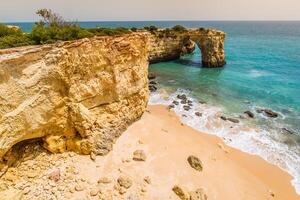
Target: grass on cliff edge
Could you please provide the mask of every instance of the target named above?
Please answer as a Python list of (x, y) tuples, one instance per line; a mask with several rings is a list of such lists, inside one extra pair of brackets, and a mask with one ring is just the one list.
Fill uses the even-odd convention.
[[(138, 29), (134, 27), (130, 29), (121, 27), (119, 28), (105, 28), (99, 27), (90, 29), (86, 29), (82, 28), (76, 24), (67, 22), (58, 14), (48, 9), (40, 9), (35, 13), (41, 17), (41, 21), (37, 22), (30, 33), (23, 32), (20, 28), (16, 27), (11, 27), (4, 25), (0, 25), (0, 49), (10, 48), (14, 47), (30, 45), (51, 44), (60, 41), (67, 41), (96, 36), (110, 36), (127, 34), (133, 32), (137, 31)], [(171, 29), (158, 30), (158, 28), (154, 26), (146, 27), (142, 30), (146, 30), (154, 34), (159, 33), (159, 37), (176, 37), (176, 33), (181, 33), (186, 31), (186, 28), (180, 25), (176, 25)]]
[(126, 34), (132, 32), (128, 29), (124, 28), (118, 28), (114, 29), (108, 28), (102, 28), (84, 29), (78, 26), (73, 24), (61, 26), (51, 25), (53, 26), (48, 26), (41, 24), (37, 24), (33, 27), (32, 32), (28, 33), (23, 33), (20, 29), (10, 28), (4, 25), (0, 25), (0, 49), (10, 48), (14, 47), (30, 45), (49, 44), (54, 43), (58, 41), (67, 41), (96, 36), (109, 36)]

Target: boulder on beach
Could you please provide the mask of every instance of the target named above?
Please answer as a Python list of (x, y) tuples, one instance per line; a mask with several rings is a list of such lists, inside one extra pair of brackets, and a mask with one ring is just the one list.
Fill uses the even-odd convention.
[(175, 194), (182, 200), (190, 200), (190, 195), (188, 191), (184, 188), (178, 185), (175, 185), (172, 189)]
[(135, 152), (134, 150), (133, 156), (133, 160), (138, 161), (145, 161), (146, 159), (146, 155), (144, 151), (142, 150), (136, 150)]
[(203, 165), (201, 161), (198, 157), (192, 155), (190, 156), (189, 156), (187, 160), (191, 167), (198, 171), (202, 171), (203, 169)]
[(206, 194), (205, 194), (203, 189), (201, 188), (199, 189), (198, 189), (194, 191), (190, 192), (190, 200), (207, 200), (208, 198)]

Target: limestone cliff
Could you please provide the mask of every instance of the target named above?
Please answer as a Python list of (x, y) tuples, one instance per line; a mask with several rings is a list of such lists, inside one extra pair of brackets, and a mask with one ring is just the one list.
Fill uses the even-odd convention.
[(180, 56), (186, 53), (191, 53), (195, 48), (195, 42), (200, 49), (203, 57), (198, 59), (202, 59), (202, 63), (203, 67), (222, 67), (226, 64), (224, 46), (226, 33), (213, 29), (208, 29), (200, 28), (198, 29), (189, 29), (182, 31), (177, 31), (165, 29), (156, 30), (151, 32), (150, 39), (150, 54), (149, 59), (151, 63), (154, 63), (163, 61), (167, 61), (180, 58)]
[(127, 35), (112, 37), (97, 37), (50, 45), (17, 48), (0, 51), (0, 159), (9, 156), (11, 147), (22, 141), (42, 137), (45, 148), (52, 152), (63, 152), (67, 150), (71, 150), (84, 154), (105, 154), (112, 148), (112, 144), (124, 129), (143, 114), (148, 101), (148, 43), (149, 39), (147, 33), (135, 33)]

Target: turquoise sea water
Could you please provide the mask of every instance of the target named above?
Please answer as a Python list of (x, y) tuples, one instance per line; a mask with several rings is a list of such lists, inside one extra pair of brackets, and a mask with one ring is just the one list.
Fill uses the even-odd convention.
[[(201, 67), (201, 54), (198, 48), (193, 54), (185, 56), (178, 60), (150, 65), (150, 71), (158, 74), (159, 91), (152, 95), (151, 103), (169, 104), (175, 99), (177, 94), (185, 93), (195, 102), (192, 111), (186, 112), (180, 106), (175, 108), (176, 113), (184, 116), (182, 120), (193, 127), (222, 137), (228, 144), (241, 149), (247, 152), (259, 155), (270, 162), (276, 164), (290, 173), (294, 177), (293, 184), (300, 194), (300, 22), (191, 22), (78, 22), (83, 27), (94, 27), (98, 26), (113, 27), (141, 27), (151, 25), (162, 27), (169, 27), (179, 24), (189, 27), (211, 27), (221, 29), (227, 33), (226, 44), (225, 43), (227, 64), (224, 68), (216, 69), (206, 69)], [(255, 119), (240, 119), (242, 125), (228, 125), (220, 122), (218, 113), (237, 118), (247, 110), (251, 110), (255, 115)], [(256, 108), (268, 108), (280, 113), (278, 119), (270, 119), (256, 112)], [(30, 31), (33, 23), (15, 23), (25, 31)], [(199, 119), (192, 113), (200, 110), (204, 115)], [(204, 100), (208, 104), (197, 104), (198, 100)], [(282, 130), (287, 128), (290, 132)]]

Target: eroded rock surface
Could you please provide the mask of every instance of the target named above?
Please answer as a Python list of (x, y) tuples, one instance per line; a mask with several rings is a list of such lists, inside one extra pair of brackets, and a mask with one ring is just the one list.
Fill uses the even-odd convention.
[(11, 153), (9, 151), (14, 145), (22, 141), (37, 138), (42, 138), (44, 147), (52, 152), (62, 152), (70, 150), (83, 154), (88, 154), (92, 152), (98, 155), (105, 154), (110, 150), (116, 138), (134, 121), (142, 115), (147, 105), (149, 93), (148, 88), (148, 45), (149, 38), (147, 33), (137, 33), (116, 37), (98, 37), (51, 45), (17, 48), (0, 51), (0, 158), (7, 160)]
[(203, 67), (222, 67), (226, 64), (224, 47), (226, 34), (224, 32), (213, 29), (208, 29), (201, 28), (197, 29), (188, 29), (182, 32), (171, 31), (173, 30), (167, 31), (164, 29), (153, 31), (150, 36), (150, 52), (149, 59), (151, 63), (155, 63), (163, 61), (167, 61), (177, 59), (182, 55), (193, 52), (196, 44), (200, 48), (201, 52), (202, 58), (201, 57)]

